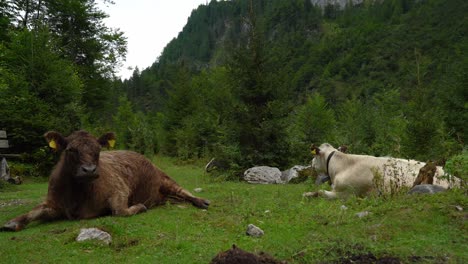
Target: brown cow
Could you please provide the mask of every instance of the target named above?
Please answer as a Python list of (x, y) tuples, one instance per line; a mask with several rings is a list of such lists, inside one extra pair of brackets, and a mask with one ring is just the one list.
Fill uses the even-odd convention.
[(36, 220), (79, 219), (93, 218), (109, 214), (121, 216), (128, 216), (143, 212), (156, 205), (163, 204), (169, 198), (187, 201), (200, 208), (207, 208), (210, 202), (194, 196), (179, 185), (142, 155), (131, 151), (106, 151), (100, 152), (101, 147), (113, 146), (116, 136), (112, 133), (107, 133), (98, 139), (85, 131), (79, 131), (72, 133), (69, 137), (64, 137), (59, 133), (51, 131), (44, 135), (50, 147), (61, 153), (60, 159), (50, 176), (47, 197), (45, 201), (27, 213), (11, 220), (3, 226), (3, 230), (19, 231), (32, 221)]

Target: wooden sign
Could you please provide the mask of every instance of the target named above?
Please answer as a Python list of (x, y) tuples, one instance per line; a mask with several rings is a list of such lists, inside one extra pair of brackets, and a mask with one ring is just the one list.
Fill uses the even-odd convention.
[(9, 148), (8, 140), (0, 139), (0, 148)]

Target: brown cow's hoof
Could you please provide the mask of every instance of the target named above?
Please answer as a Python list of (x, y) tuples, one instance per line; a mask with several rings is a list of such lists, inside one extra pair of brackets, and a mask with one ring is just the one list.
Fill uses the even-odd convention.
[(319, 192), (305, 192), (307, 193), (303, 193), (303, 197), (307, 198), (318, 197), (319, 197)]
[(1, 229), (0, 227), (0, 231), (18, 231), (24, 228), (17, 222), (15, 221), (8, 221)]
[(147, 211), (148, 210), (146, 206), (142, 204), (138, 204), (133, 206), (136, 208), (136, 213), (142, 213)]
[(211, 202), (208, 200), (197, 198), (199, 199), (197, 199), (193, 201), (193, 205), (199, 208), (203, 209), (207, 209), (209, 206)]

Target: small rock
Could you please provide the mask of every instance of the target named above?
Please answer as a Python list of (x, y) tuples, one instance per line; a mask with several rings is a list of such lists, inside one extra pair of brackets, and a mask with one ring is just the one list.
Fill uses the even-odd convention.
[(364, 212), (360, 212), (356, 213), (356, 216), (360, 218), (366, 217), (367, 216), (371, 214), (371, 213), (367, 211), (362, 211)]
[(463, 211), (464, 210), (463, 207), (462, 207), (458, 205), (456, 205), (455, 208), (459, 211)]
[(340, 208), (342, 209), (340, 210), (347, 210), (348, 208), (344, 205), (343, 204)]
[(92, 239), (99, 240), (103, 242), (108, 245), (112, 242), (112, 238), (110, 234), (99, 229), (95, 228), (84, 228), (86, 229), (81, 229), (79, 234), (75, 240), (79, 242)]
[(195, 192), (199, 193), (203, 191), (203, 189), (201, 188), (195, 188), (194, 191)]
[(264, 231), (262, 230), (258, 227), (252, 224), (249, 224), (246, 233), (247, 235), (255, 237), (260, 237), (264, 235)]
[(271, 212), (270, 210), (265, 210), (265, 212), (263, 213), (267, 214)]

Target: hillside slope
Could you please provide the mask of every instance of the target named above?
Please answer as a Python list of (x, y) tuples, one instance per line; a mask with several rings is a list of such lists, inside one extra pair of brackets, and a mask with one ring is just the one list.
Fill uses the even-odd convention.
[[(468, 61), (465, 55), (468, 49), (468, 2), (461, 0), (427, 0), (421, 1), (401, 0), (366, 1), (343, 9), (336, 5), (329, 5), (322, 8), (313, 5), (312, 1), (296, 0), (254, 1), (253, 7), (248, 0), (212, 2), (193, 11), (183, 31), (167, 45), (160, 57), (151, 67), (136, 73), (122, 84), (135, 108), (147, 112), (158, 112), (171, 122), (178, 125), (163, 128), (177, 129), (187, 125), (182, 119), (190, 115), (186, 113), (173, 114), (175, 105), (193, 106), (189, 113), (210, 111), (199, 107), (196, 96), (190, 97), (191, 93), (203, 95), (207, 100), (214, 94), (223, 94), (226, 100), (232, 97), (232, 109), (225, 103), (225, 112), (235, 111), (236, 100), (243, 100), (237, 82), (243, 80), (254, 101), (268, 93), (266, 104), (280, 104), (284, 109), (270, 107), (264, 118), (277, 124), (300, 122), (288, 113), (297, 113), (305, 109), (310, 96), (318, 95), (324, 98), (326, 107), (334, 109), (333, 115), (337, 122), (332, 124), (333, 132), (304, 132), (293, 140), (299, 143), (292, 148), (304, 147), (306, 142), (330, 140), (353, 145), (356, 151), (384, 155), (393, 155), (430, 159), (441, 159), (461, 150), (467, 141), (466, 124), (468, 120), (468, 111), (466, 106)], [(248, 62), (238, 63), (242, 57), (259, 66), (258, 75), (248, 74)], [(347, 113), (341, 109), (370, 109), (376, 109), (363, 115)], [(171, 139), (168, 145), (174, 148), (178, 139)], [(194, 86), (212, 90), (206, 94)], [(210, 127), (215, 124), (202, 123), (196, 126)], [(206, 137), (194, 145), (206, 144)], [(232, 116), (216, 117), (219, 122)], [(189, 97), (176, 103), (184, 93)], [(245, 75), (232, 79), (235, 72)], [(258, 109), (251, 112), (247, 116), (258, 113)], [(314, 126), (313, 121), (302, 121)], [(198, 80), (198, 86), (193, 83), (194, 78)], [(273, 139), (282, 135), (269, 135)], [(435, 149), (444, 149), (443, 154)], [(285, 124), (284, 131), (291, 125)], [(259, 86), (252, 88), (256, 82)]]

